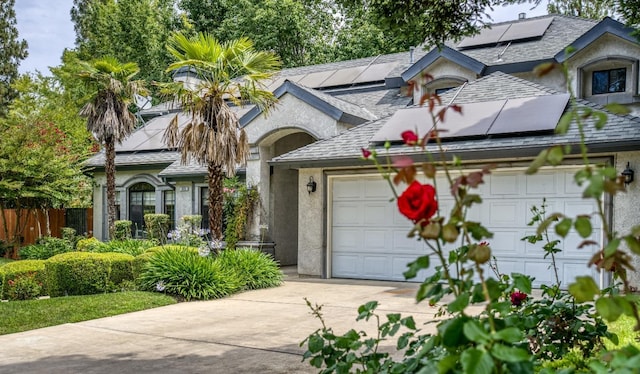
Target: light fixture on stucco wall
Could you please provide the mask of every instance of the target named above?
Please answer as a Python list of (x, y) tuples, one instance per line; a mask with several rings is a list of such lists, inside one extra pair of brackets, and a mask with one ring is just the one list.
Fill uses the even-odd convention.
[(311, 194), (311, 193), (316, 191), (317, 185), (317, 184), (314, 180), (313, 176), (311, 176), (309, 177), (309, 181), (306, 185), (308, 193)]
[(630, 168), (630, 164), (628, 161), (626, 167), (621, 174), (623, 178), (623, 180), (626, 186), (627, 185), (634, 181), (634, 170)]

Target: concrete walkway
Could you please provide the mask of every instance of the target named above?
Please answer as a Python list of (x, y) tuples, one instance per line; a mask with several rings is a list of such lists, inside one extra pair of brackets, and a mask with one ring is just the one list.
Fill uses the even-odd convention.
[[(379, 300), (379, 314), (395, 313), (412, 314), (419, 324), (432, 320), (436, 310), (423, 303), (416, 305), (414, 298), (417, 284), (361, 281), (301, 279), (291, 273), (282, 287), (246, 292), (220, 300), (184, 303), (112, 317), (0, 336), (0, 373), (194, 373), (306, 373), (317, 372), (306, 362), (301, 362), (304, 349), (298, 344), (322, 325), (311, 315), (304, 298), (321, 305), (325, 320), (337, 332), (343, 333), (352, 328), (374, 332), (373, 323), (356, 323), (357, 307), (371, 300)], [(424, 328), (432, 329), (433, 323)]]

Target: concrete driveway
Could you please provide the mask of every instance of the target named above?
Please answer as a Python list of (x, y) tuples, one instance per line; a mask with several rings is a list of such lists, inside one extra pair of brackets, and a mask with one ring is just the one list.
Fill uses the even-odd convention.
[(321, 305), (327, 324), (340, 334), (350, 329), (374, 331), (373, 324), (356, 323), (357, 307), (371, 300), (379, 300), (379, 314), (394, 313), (413, 314), (418, 323), (432, 320), (436, 310), (423, 303), (416, 305), (414, 297), (417, 285), (405, 283), (300, 279), (289, 274), (284, 285), (277, 288), (246, 292), (221, 300), (184, 303), (112, 317), (0, 336), (0, 373), (253, 373), (305, 373), (317, 372), (306, 362), (301, 362), (304, 350), (298, 343), (321, 326), (320, 322), (311, 315), (304, 298)]

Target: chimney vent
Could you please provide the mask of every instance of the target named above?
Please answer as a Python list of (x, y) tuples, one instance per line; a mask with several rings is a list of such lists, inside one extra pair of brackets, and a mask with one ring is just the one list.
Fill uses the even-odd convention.
[(521, 20), (526, 18), (526, 13), (523, 12), (518, 14), (518, 19)]
[(414, 62), (414, 56), (415, 48), (414, 46), (410, 46), (409, 50), (409, 54), (410, 60), (409, 62), (413, 64)]

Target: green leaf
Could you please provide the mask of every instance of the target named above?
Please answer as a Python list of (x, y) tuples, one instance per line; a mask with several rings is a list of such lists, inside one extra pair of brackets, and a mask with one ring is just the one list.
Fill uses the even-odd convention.
[(308, 344), (309, 350), (311, 353), (315, 353), (319, 352), (323, 349), (324, 345), (324, 339), (317, 335), (313, 335), (309, 337)]
[(555, 131), (558, 134), (566, 134), (569, 129), (571, 123), (573, 118), (573, 112), (569, 111), (562, 115), (557, 125)]
[(626, 115), (630, 113), (630, 111), (628, 107), (624, 105), (622, 105), (618, 103), (612, 103), (604, 105), (605, 109), (614, 114), (619, 115)]
[(429, 256), (419, 256), (415, 261), (408, 263), (408, 270), (403, 273), (405, 279), (411, 279), (416, 277), (418, 272), (423, 269), (427, 269), (430, 265)]
[(600, 295), (600, 290), (598, 286), (595, 282), (593, 278), (589, 276), (581, 276), (576, 278), (576, 282), (569, 285), (569, 293), (575, 298), (576, 302), (581, 303), (593, 300), (595, 295)]
[(494, 364), (493, 360), (488, 352), (484, 351), (474, 348), (469, 348), (462, 352), (460, 359), (462, 364), (463, 372), (466, 374), (488, 374), (492, 373), (494, 368)]
[(565, 218), (555, 225), (555, 230), (558, 235), (564, 238), (568, 235), (568, 233), (571, 228), (572, 224), (572, 220), (569, 218)]
[(603, 112), (597, 111), (595, 111), (591, 114), (596, 117), (596, 121), (595, 125), (596, 129), (600, 130), (601, 129), (606, 125), (608, 119), (607, 115)]
[(521, 291), (522, 292), (529, 294), (531, 294), (532, 288), (532, 281), (531, 277), (518, 273), (511, 273), (511, 277), (513, 281), (514, 287)]
[(544, 166), (546, 162), (548, 153), (549, 152), (547, 149), (543, 149), (539, 154), (532, 162), (529, 166), (525, 173), (528, 175), (534, 174), (538, 171), (540, 167)]
[(438, 361), (438, 373), (448, 373), (452, 371), (457, 365), (459, 361), (460, 357), (457, 355), (450, 355), (445, 357)]
[(574, 226), (579, 235), (583, 238), (587, 238), (588, 237), (592, 234), (592, 227), (591, 223), (590, 218), (589, 216), (581, 215), (577, 217), (575, 221)]
[(605, 258), (609, 257), (615, 253), (618, 249), (620, 245), (621, 241), (621, 239), (617, 238), (608, 243), (603, 250)]
[(558, 165), (563, 162), (562, 161), (564, 157), (564, 151), (562, 146), (554, 146), (549, 149), (549, 151), (547, 157), (547, 161), (552, 165)]
[(319, 355), (314, 357), (310, 360), (310, 364), (314, 367), (318, 368), (322, 368), (321, 367), (323, 363), (323, 357)]
[(442, 344), (446, 347), (454, 348), (467, 343), (468, 341), (463, 333), (463, 327), (465, 323), (468, 319), (468, 317), (459, 317), (445, 321), (438, 326), (438, 330), (442, 338)]
[(477, 343), (483, 343), (490, 340), (490, 336), (476, 320), (470, 320), (464, 324), (463, 331), (464, 335), (470, 340)]
[(491, 350), (491, 354), (496, 358), (504, 362), (514, 362), (527, 361), (531, 358), (529, 354), (526, 350), (519, 348), (510, 346), (506, 346), (502, 344), (498, 343), (493, 346)]
[(470, 294), (467, 292), (463, 292), (452, 302), (448, 304), (447, 309), (450, 313), (455, 313), (463, 311), (468, 305), (469, 303), (470, 298)]
[(515, 343), (519, 342), (524, 338), (524, 334), (519, 328), (513, 327), (509, 327), (498, 331), (494, 334), (495, 339), (504, 341), (510, 343)]
[(627, 245), (631, 251), (638, 255), (640, 255), (640, 241), (635, 237), (631, 235), (629, 235), (624, 237), (625, 241)]
[(622, 308), (617, 302), (615, 298), (611, 297), (601, 297), (595, 302), (596, 309), (601, 316), (608, 321), (612, 322), (617, 320), (623, 312)]

